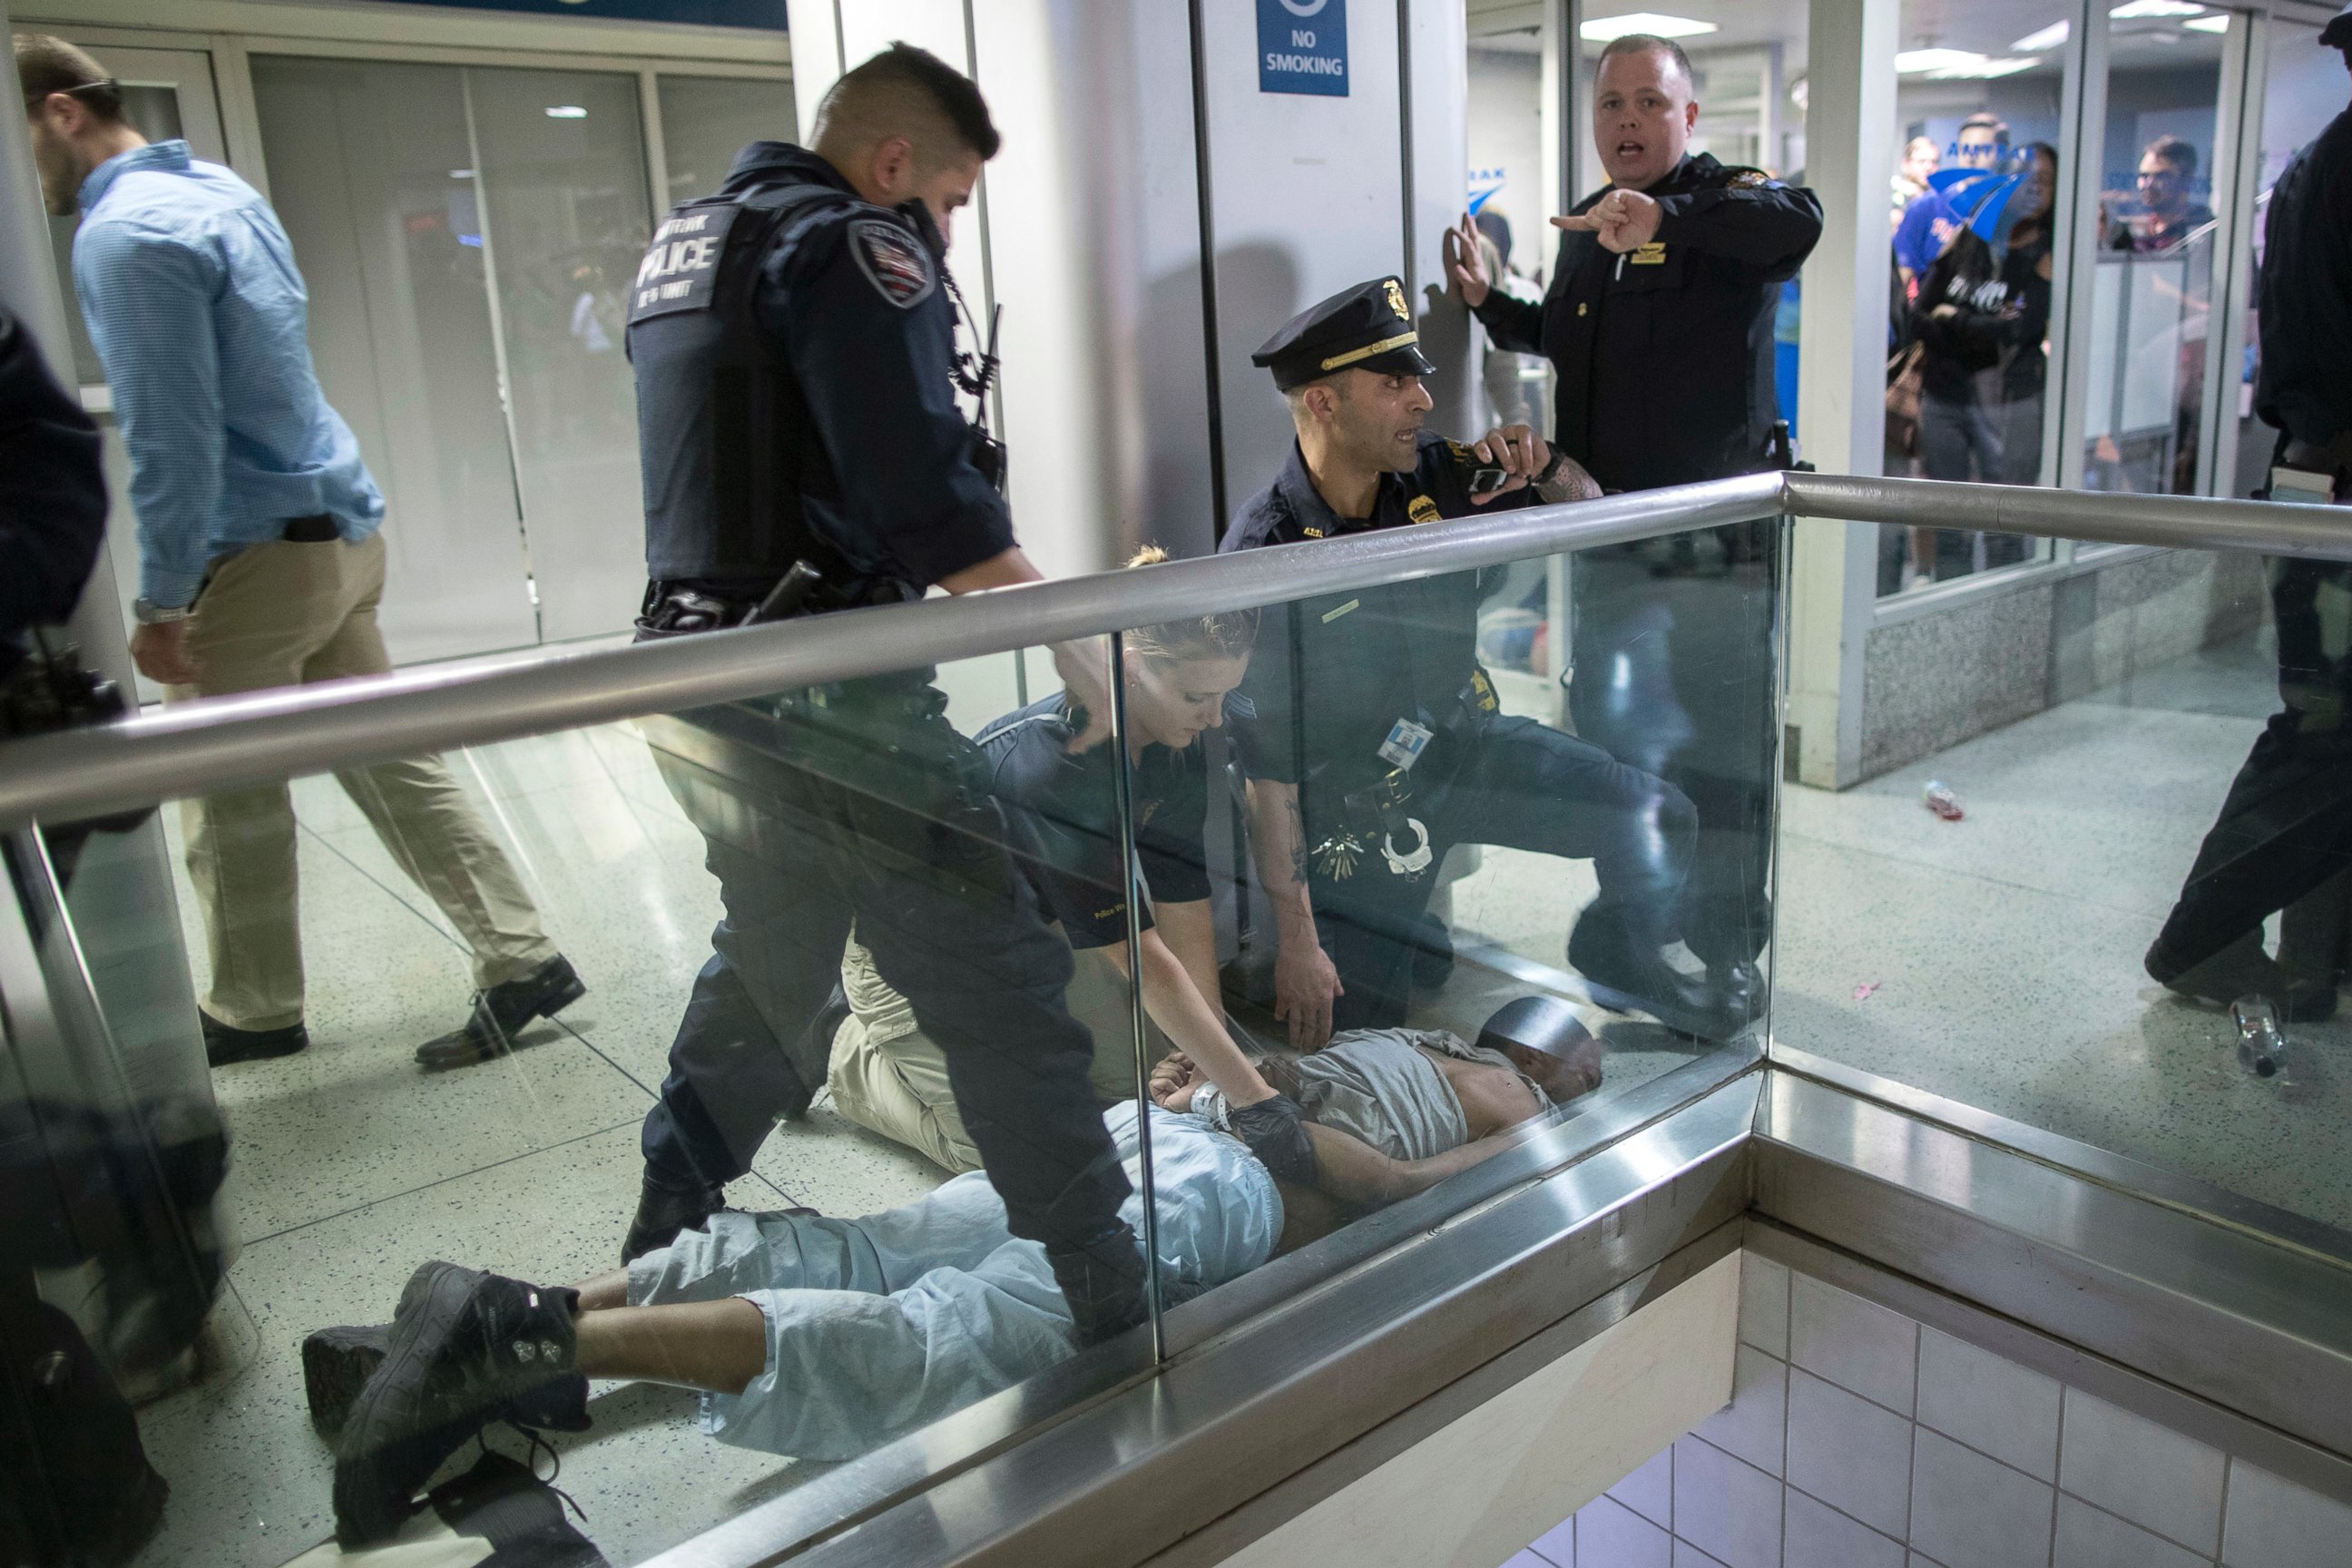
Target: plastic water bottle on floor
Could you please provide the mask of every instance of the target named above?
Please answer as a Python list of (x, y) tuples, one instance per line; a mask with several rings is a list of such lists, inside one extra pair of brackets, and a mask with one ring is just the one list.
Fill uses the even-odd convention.
[(2230, 1014), (2238, 1032), (2237, 1055), (2241, 1067), (2256, 1078), (2272, 1079), (2279, 1073), (2286, 1057), (2287, 1043), (2279, 1026), (2275, 1007), (2267, 997), (2252, 994), (2232, 1003)]
[(1946, 821), (1960, 821), (1966, 815), (1956, 795), (1948, 784), (1938, 780), (1931, 780), (1926, 784), (1923, 795), (1923, 803), (1928, 810)]

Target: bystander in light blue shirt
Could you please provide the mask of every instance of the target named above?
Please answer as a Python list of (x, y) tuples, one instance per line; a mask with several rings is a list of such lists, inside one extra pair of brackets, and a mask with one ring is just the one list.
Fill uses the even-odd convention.
[(307, 340), (307, 293), (286, 233), (261, 195), (227, 168), (191, 159), (187, 142), (176, 139), (118, 154), (91, 172), (79, 192), (82, 220), (72, 251), (76, 293), (112, 390), (113, 406), (131, 458), (144, 597), (160, 607), (188, 605), (213, 558), (280, 537), (289, 520), (328, 514), (345, 542), (363, 542), (380, 528), (384, 505), (349, 427), (321, 395)]

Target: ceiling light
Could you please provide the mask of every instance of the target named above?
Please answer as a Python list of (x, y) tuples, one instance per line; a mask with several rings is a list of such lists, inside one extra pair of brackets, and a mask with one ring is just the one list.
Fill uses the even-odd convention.
[(2036, 57), (2004, 57), (1985, 60), (1973, 67), (1942, 69), (1929, 73), (1930, 79), (1984, 79), (2006, 76), (2034, 68), (2043, 62)]
[(1665, 38), (1694, 37), (1719, 31), (1717, 24), (1683, 17), (1646, 12), (1638, 12), (1621, 16), (1588, 20), (1580, 26), (1580, 35), (1584, 40), (1604, 43), (1633, 34), (1644, 34)]
[(2189, 30), (2216, 34), (2222, 34), (2228, 31), (2232, 20), (2227, 14), (2200, 17), (2184, 21), (2181, 26)]
[(1930, 47), (1900, 52), (1895, 58), (1895, 68), (1898, 74), (1952, 73), (1967, 71), (1986, 65), (1989, 57), (1978, 52), (1943, 47)]
[(454, 169), (449, 172), (449, 177), (454, 180), (461, 180), (471, 179), (475, 177), (475, 171), (471, 169)]
[(2070, 35), (2070, 24), (2063, 19), (2013, 42), (2011, 48), (2021, 53), (2033, 53), (2053, 48), (2065, 44)]
[(2126, 0), (2126, 4), (2112, 8), (2108, 14), (2112, 19), (2124, 20), (2190, 16), (2203, 14), (2207, 7), (2191, 0)]
[(548, 118), (559, 120), (582, 120), (587, 118), (588, 112), (584, 107), (574, 105), (546, 106), (544, 112)]

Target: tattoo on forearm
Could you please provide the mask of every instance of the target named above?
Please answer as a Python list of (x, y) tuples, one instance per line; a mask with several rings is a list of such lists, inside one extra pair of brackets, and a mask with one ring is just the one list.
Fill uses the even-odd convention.
[(1307, 879), (1307, 861), (1303, 819), (1297, 800), (1293, 798), (1286, 803), (1290, 826), (1290, 855), (1294, 883), (1304, 884)]

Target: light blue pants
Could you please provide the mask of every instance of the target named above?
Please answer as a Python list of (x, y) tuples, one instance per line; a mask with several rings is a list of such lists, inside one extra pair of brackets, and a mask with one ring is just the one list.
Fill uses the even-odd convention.
[[(728, 1443), (807, 1458), (846, 1458), (926, 1425), (1076, 1352), (1072, 1320), (1041, 1245), (1012, 1237), (1003, 1205), (982, 1172), (958, 1176), (915, 1203), (859, 1219), (726, 1212), (628, 1266), (628, 1299), (633, 1306), (743, 1298), (760, 1307), (767, 1324), (766, 1368), (740, 1394), (705, 1396), (705, 1429)], [(1151, 1121), (1162, 1285), (1174, 1296), (1195, 1293), (1246, 1273), (1269, 1258), (1283, 1224), (1282, 1205), (1271, 1177), (1243, 1144), (1197, 1120), (1153, 1110)], [(1138, 1190), (1123, 1212), (1141, 1235), (1141, 1184), (1132, 1102), (1110, 1109), (1104, 1118)]]

